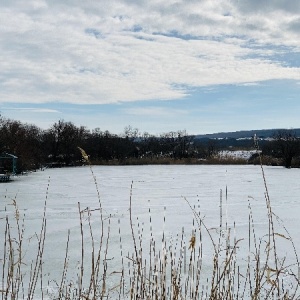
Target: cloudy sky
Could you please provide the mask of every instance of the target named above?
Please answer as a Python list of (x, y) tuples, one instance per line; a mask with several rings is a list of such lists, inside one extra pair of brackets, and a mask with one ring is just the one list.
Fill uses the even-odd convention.
[(46, 129), (60, 118), (92, 129), (97, 127), (119, 134), (128, 125), (153, 134), (186, 129), (191, 134), (254, 129), (281, 128), (300, 128), (300, 1), (294, 0), (78, 0), (0, 0), (0, 111), (3, 116), (34, 124)]

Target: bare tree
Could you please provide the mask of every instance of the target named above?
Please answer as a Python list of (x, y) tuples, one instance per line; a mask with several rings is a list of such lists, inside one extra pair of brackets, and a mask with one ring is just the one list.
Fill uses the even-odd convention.
[(290, 168), (292, 164), (292, 161), (294, 157), (300, 154), (300, 141), (293, 130), (279, 130), (274, 136), (275, 144), (274, 142), (275, 148), (274, 146), (275, 155), (279, 156), (283, 161), (283, 163), (286, 168)]
[(58, 122), (53, 124), (49, 130), (44, 134), (45, 147), (48, 151), (51, 157), (52, 161), (63, 163), (67, 165), (71, 165), (75, 163), (76, 160), (79, 160), (80, 156), (78, 152), (77, 146), (82, 144), (90, 132), (83, 126), (79, 127), (75, 126), (72, 122), (66, 122), (63, 120), (59, 120)]

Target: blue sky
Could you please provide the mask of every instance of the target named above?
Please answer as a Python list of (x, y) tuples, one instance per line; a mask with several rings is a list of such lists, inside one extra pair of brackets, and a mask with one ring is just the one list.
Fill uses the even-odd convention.
[(141, 133), (146, 132), (153, 134), (186, 129), (188, 133), (197, 134), (231, 131), (276, 128), (300, 128), (300, 122), (300, 1), (264, 0), (164, 0), (120, 0), (100, 1), (13, 0), (0, 2), (0, 112), (4, 116), (47, 128), (60, 119), (93, 129), (98, 127), (116, 133), (122, 133), (125, 126), (137, 127)]

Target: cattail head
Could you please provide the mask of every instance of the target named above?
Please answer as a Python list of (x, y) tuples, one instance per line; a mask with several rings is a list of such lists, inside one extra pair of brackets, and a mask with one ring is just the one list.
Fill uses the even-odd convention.
[(197, 238), (193, 235), (190, 240), (189, 243), (189, 248), (187, 248), (193, 250), (195, 247), (196, 239)]
[(87, 162), (89, 162), (89, 157), (86, 153), (85, 150), (84, 150), (80, 147), (77, 148), (80, 150), (80, 151), (83, 159)]

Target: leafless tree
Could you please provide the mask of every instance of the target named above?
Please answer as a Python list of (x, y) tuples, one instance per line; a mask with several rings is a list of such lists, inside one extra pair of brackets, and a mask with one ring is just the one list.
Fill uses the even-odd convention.
[(275, 144), (274, 151), (277, 152), (277, 155), (282, 158), (284, 166), (287, 168), (291, 168), (293, 158), (300, 154), (300, 139), (298, 138), (293, 130), (279, 130), (274, 136)]

